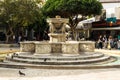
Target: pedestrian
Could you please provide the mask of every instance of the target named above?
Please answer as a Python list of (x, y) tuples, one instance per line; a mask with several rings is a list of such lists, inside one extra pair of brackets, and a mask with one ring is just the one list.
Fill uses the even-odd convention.
[(103, 42), (103, 48), (106, 49), (108, 44), (108, 41), (106, 35), (104, 35), (102, 40)]
[(18, 40), (18, 44), (19, 44), (22, 38), (21, 35), (19, 35)]
[(103, 47), (102, 36), (101, 34), (98, 39), (98, 49), (101, 48), (102, 50)]
[(112, 36), (109, 36), (108, 41), (108, 48), (110, 51), (112, 47), (113, 49), (113, 40)]

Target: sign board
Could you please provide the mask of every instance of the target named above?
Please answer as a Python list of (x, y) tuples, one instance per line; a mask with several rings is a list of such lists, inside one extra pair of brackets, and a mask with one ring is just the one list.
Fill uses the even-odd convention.
[(106, 20), (107, 22), (111, 22), (116, 23), (116, 17), (110, 17), (112, 18), (107, 18)]

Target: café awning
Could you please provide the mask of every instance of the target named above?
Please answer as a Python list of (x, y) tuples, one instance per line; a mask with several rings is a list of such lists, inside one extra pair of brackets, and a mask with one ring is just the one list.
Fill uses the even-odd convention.
[(79, 22), (76, 28), (77, 29), (81, 29), (86, 30), (92, 27), (92, 22), (96, 21), (95, 20), (95, 18), (89, 18), (91, 19), (84, 20)]

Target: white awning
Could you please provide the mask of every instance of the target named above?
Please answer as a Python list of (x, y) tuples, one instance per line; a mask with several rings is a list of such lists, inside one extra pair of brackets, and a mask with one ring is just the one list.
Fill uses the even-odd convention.
[(79, 22), (76, 28), (77, 29), (82, 29), (86, 30), (92, 27), (92, 22), (96, 21), (95, 20), (95, 18), (89, 18), (91, 19), (84, 20)]
[(76, 28), (77, 29), (84, 29), (84, 30), (88, 29), (92, 27), (92, 23), (85, 23), (79, 22)]

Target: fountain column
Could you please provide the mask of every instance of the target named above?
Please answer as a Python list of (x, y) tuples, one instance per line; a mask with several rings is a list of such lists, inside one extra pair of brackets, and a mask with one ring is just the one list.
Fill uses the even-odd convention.
[(51, 46), (51, 53), (62, 53), (63, 52), (62, 49), (62, 45), (64, 41), (65, 43), (66, 39), (66, 34), (65, 27), (67, 22), (68, 24), (69, 19), (63, 18), (59, 17), (61, 16), (56, 16), (56, 18), (51, 18), (47, 19), (48, 24), (49, 22), (50, 29), (50, 33), (48, 34), (50, 38), (49, 44), (50, 42)]
[(50, 29), (50, 33), (48, 34), (50, 38), (50, 41), (48, 41), (52, 43), (57, 42), (65, 42), (66, 40), (66, 33), (65, 29), (66, 23), (68, 23), (69, 20), (65, 18), (62, 18), (58, 16), (55, 17), (57, 18), (51, 18), (47, 19), (48, 24), (49, 22)]

